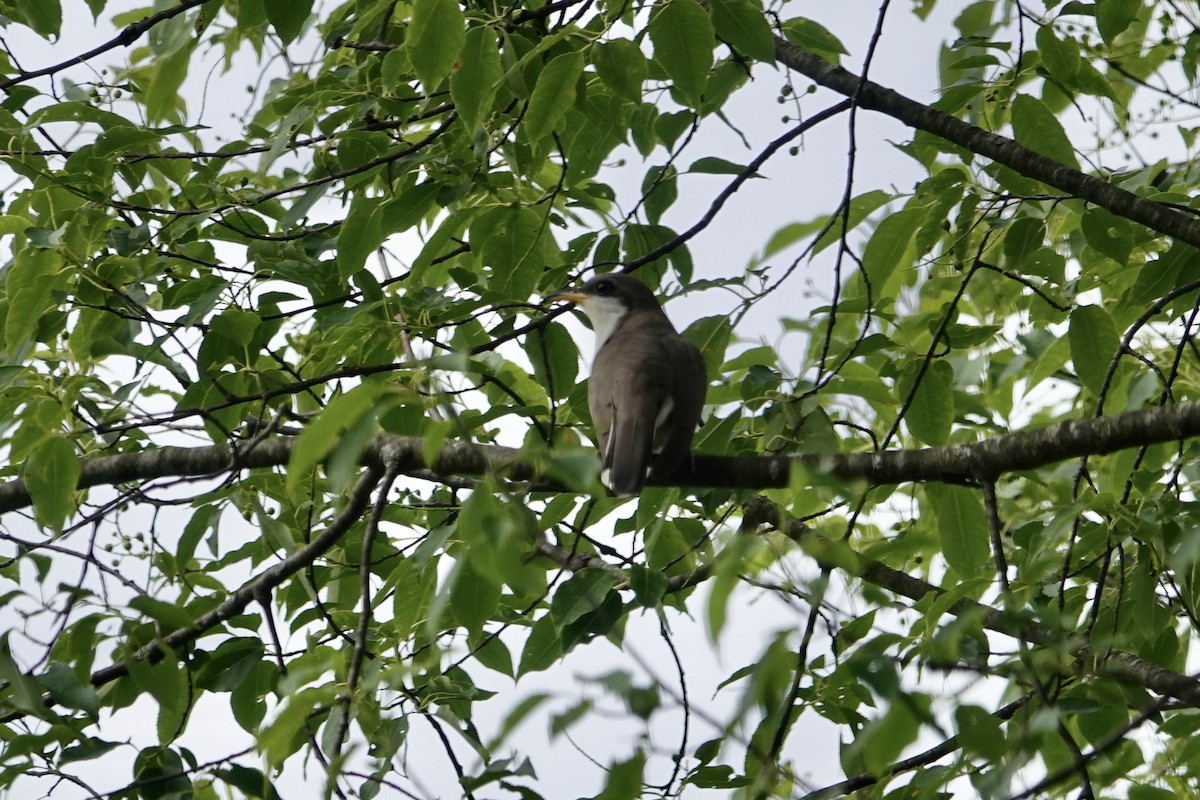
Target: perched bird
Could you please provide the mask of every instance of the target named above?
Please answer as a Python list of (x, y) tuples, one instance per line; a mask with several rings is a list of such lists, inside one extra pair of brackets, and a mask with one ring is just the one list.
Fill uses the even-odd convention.
[(601, 479), (617, 496), (637, 495), (649, 475), (656, 480), (668, 479), (690, 456), (692, 440), (704, 405), (707, 383), (704, 361), (699, 350), (676, 331), (651, 290), (632, 276), (614, 273), (599, 275), (579, 287), (554, 291), (547, 299), (571, 302), (584, 312), (592, 323), (596, 346), (589, 381), (589, 403), (603, 465)]

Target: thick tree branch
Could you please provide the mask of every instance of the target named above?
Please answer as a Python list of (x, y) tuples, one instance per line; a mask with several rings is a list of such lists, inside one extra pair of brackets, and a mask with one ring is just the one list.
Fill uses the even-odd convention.
[[(287, 578), (312, 563), (342, 537), (361, 516), (369, 504), (372, 491), (379, 484), (382, 474), (377, 468), (370, 468), (359, 480), (351, 492), (344, 508), (326, 529), (308, 543), (242, 586), (216, 608), (196, 619), (192, 626), (175, 630), (158, 641), (146, 645), (128, 658), (155, 661), (164, 655), (167, 649), (173, 649), (190, 642), (217, 625), (241, 613), (255, 600), (266, 597)], [(123, 662), (95, 671), (90, 678), (92, 685), (101, 686), (128, 674), (128, 666)]]
[[(788, 487), (793, 467), (802, 466), (844, 480), (864, 480), (877, 485), (943, 480), (961, 482), (989, 479), (1010, 471), (1029, 470), (1085, 455), (1101, 455), (1124, 449), (1200, 436), (1200, 401), (1148, 408), (1110, 416), (1070, 421), (1035, 430), (1014, 433), (979, 442), (935, 448), (858, 453), (728, 457), (699, 455), (671, 478), (670, 485), (698, 488), (730, 488), (759, 489)], [(217, 475), (236, 469), (286, 466), (296, 440), (280, 436), (240, 449), (226, 445), (193, 448), (163, 447), (141, 452), (83, 459), (78, 489), (170, 477)], [(538, 466), (513, 448), (457, 441), (448, 443), (432, 463), (427, 462), (422, 438), (379, 435), (367, 446), (363, 462), (380, 469), (393, 464), (403, 475), (425, 471), (440, 475), (471, 476), (494, 474), (516, 481), (545, 483)], [(28, 506), (31, 500), (22, 478), (0, 484), (0, 515)]]
[(54, 65), (26, 72), (21, 72), (10, 78), (0, 82), (0, 90), (7, 90), (16, 85), (39, 77), (55, 74), (74, 65), (84, 63), (95, 57), (117, 48), (130, 45), (155, 26), (188, 10), (203, 4), (210, 0), (183, 0), (175, 6), (155, 13), (127, 26), (112, 39), (91, 50)]
[[(1048, 648), (1059, 649), (1070, 655), (1080, 673), (1098, 675), (1139, 685), (1162, 696), (1174, 698), (1190, 706), (1200, 707), (1200, 680), (1170, 670), (1133, 654), (1117, 650), (1095, 650), (1085, 636), (1030, 622), (1015, 614), (1007, 614), (972, 600), (960, 599), (951, 604), (945, 613), (977, 619), (987, 629)], [(943, 589), (860, 554), (846, 545), (809, 534), (809, 529), (801, 522), (786, 517), (774, 502), (764, 501), (747, 506), (747, 521), (771, 525), (801, 545), (807, 554), (823, 566), (837, 570), (914, 601), (944, 594)]]
[(817, 55), (776, 37), (774, 54), (781, 63), (827, 88), (856, 100), (860, 107), (884, 113), (913, 128), (929, 132), (1012, 169), (1023, 175), (1059, 189), (1161, 233), (1200, 248), (1200, 222), (1165, 205), (1143, 198), (1110, 183), (1061, 164), (1021, 146), (1013, 140), (974, 126), (832, 64)]

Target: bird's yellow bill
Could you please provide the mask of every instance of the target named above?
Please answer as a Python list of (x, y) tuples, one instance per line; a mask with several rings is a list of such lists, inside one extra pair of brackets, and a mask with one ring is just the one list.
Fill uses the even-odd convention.
[(559, 290), (548, 295), (547, 300), (554, 301), (565, 301), (573, 304), (577, 304), (587, 299), (588, 295), (576, 291), (566, 290)]

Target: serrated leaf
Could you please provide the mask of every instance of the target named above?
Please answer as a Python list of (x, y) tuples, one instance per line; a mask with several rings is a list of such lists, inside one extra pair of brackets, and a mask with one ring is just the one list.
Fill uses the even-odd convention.
[(672, 80), (681, 100), (694, 108), (699, 107), (713, 62), (714, 31), (711, 18), (695, 0), (670, 0), (664, 8), (652, 17), (649, 23), (649, 35), (654, 47), (654, 57)]
[(1095, 13), (1098, 29), (1105, 43), (1111, 45), (1115, 39), (1131, 25), (1143, 7), (1143, 0), (1096, 0), (1095, 7)]
[(48, 690), (52, 699), (65, 708), (83, 711), (94, 719), (98, 716), (100, 705), (100, 697), (93, 687), (80, 681), (78, 677), (70, 667), (60, 662), (50, 662), (42, 674), (37, 676), (38, 682)]
[(22, 14), (24, 22), (37, 33), (43, 37), (56, 37), (60, 34), (62, 22), (62, 12), (60, 0), (15, 0), (17, 8)]
[(470, 236), (472, 247), (478, 250), (485, 266), (490, 268), (493, 276), (489, 284), (489, 289), (513, 298), (524, 299), (531, 294), (546, 263), (544, 228), (545, 220), (542, 214), (530, 207), (496, 207), (480, 215), (471, 225)]
[(926, 218), (925, 210), (918, 208), (907, 208), (883, 218), (876, 228), (865, 248), (862, 260), (862, 267), (876, 293), (881, 292), (897, 267), (901, 264), (909, 250), (914, 236)]
[(0, 678), (5, 684), (5, 703), (33, 716), (45, 720), (53, 721), (58, 718), (46, 705), (42, 698), (42, 693), (37, 682), (23, 671), (13, 657), (9, 640), (9, 632), (5, 631), (0, 637)]
[(305, 22), (311, 14), (313, 4), (313, 0), (261, 0), (263, 9), (271, 26), (286, 45), (295, 39), (299, 34)]
[(1122, 265), (1127, 265), (1134, 246), (1134, 236), (1133, 225), (1127, 220), (1112, 213), (1104, 208), (1089, 208), (1081, 220), (1081, 230), (1088, 245), (1094, 249)]
[(338, 443), (341, 434), (351, 428), (371, 409), (385, 388), (382, 384), (366, 383), (334, 398), (320, 414), (304, 428), (292, 449), (287, 470), (286, 487), (289, 496), (295, 499), (303, 495), (303, 488), (309, 479), (309, 472), (328, 455)]
[(551, 602), (551, 616), (559, 629), (564, 628), (587, 614), (599, 608), (616, 583), (616, 578), (612, 573), (605, 569), (588, 568), (578, 572), (558, 587)]
[(433, 92), (449, 74), (466, 42), (465, 20), (459, 4), (454, 0), (415, 0), (412, 11), (410, 24), (405, 44), (412, 66), (427, 92)]
[(551, 323), (533, 331), (526, 337), (525, 350), (534, 370), (534, 376), (552, 398), (560, 399), (568, 397), (574, 388), (578, 377), (579, 355), (578, 347), (564, 326), (558, 323)]
[(578, 82), (584, 67), (584, 54), (576, 51), (555, 57), (542, 71), (532, 92), (522, 127), (530, 143), (534, 144), (552, 133), (575, 102)]
[(954, 395), (954, 370), (948, 362), (938, 360), (928, 364), (922, 375), (919, 365), (915, 365), (902, 375), (898, 388), (901, 398), (912, 398), (904, 418), (910, 431), (924, 443), (935, 446), (947, 444), (955, 414)]
[(1061, 164), (1078, 169), (1078, 164), (1073, 147), (1063, 128), (1054, 115), (1042, 101), (1025, 94), (1018, 94), (1013, 100), (1011, 114), (1013, 133), (1017, 142), (1028, 149), (1047, 157)]
[(1100, 392), (1111, 361), (1120, 347), (1120, 338), (1113, 320), (1104, 309), (1098, 306), (1080, 306), (1071, 311), (1069, 322), (1068, 336), (1071, 358), (1077, 375), (1082, 385), (1096, 395)]
[(59, 531), (66, 519), (75, 511), (74, 495), (81, 471), (79, 459), (72, 442), (64, 436), (55, 434), (50, 436), (34, 449), (24, 465), (23, 477), (33, 503), (36, 518), (39, 524)]
[(990, 563), (989, 531), (981, 497), (977, 491), (966, 487), (941, 484), (929, 484), (924, 487), (926, 497), (934, 513), (941, 550), (949, 566), (962, 577), (973, 577), (985, 569)]
[(460, 564), (452, 580), (449, 598), (449, 604), (455, 623), (465, 628), (474, 634), (478, 634), (497, 609), (501, 595), (501, 588), (499, 583), (473, 568), (471, 562)]
[(450, 89), (456, 110), (469, 130), (479, 126), (490, 110), (503, 74), (500, 53), (494, 31), (486, 26), (474, 26), (467, 31), (461, 56), (450, 76)]
[(1043, 66), (1052, 77), (1070, 86), (1078, 74), (1082, 60), (1077, 43), (1073, 40), (1065, 41), (1058, 38), (1052, 25), (1044, 25), (1037, 27), (1036, 42)]
[(848, 52), (840, 40), (821, 24), (810, 19), (802, 18), (794, 18), (784, 22), (782, 26), (784, 37), (790, 42), (811, 51), (831, 63), (840, 64), (840, 56)]
[(25, 249), (16, 255), (5, 280), (5, 290), (9, 303), (4, 322), (4, 344), (10, 351), (16, 349), (34, 334), (39, 317), (55, 305), (51, 297), (51, 290), (54, 284), (52, 278), (62, 264), (62, 258), (58, 253), (48, 250)]
[(968, 753), (988, 759), (1001, 760), (1009, 751), (1009, 747), (997, 718), (979, 706), (971, 705), (963, 705), (955, 710), (955, 719), (960, 740)]
[(636, 43), (627, 39), (616, 39), (598, 44), (591, 53), (592, 62), (602, 81), (619, 96), (632, 102), (640, 103), (642, 98), (642, 88), (648, 73), (646, 58)]
[(533, 672), (544, 670), (555, 663), (563, 653), (561, 635), (551, 616), (547, 614), (538, 619), (533, 626), (532, 630), (523, 647), (518, 676), (523, 676)]
[(643, 796), (643, 776), (646, 758), (643, 752), (639, 751), (629, 759), (612, 765), (607, 774), (604, 788), (594, 800), (635, 800)]
[(714, 28), (718, 36), (738, 50), (741, 54), (756, 60), (768, 63), (774, 63), (774, 41), (770, 26), (763, 12), (761, 4), (752, 0), (711, 0), (710, 6)]

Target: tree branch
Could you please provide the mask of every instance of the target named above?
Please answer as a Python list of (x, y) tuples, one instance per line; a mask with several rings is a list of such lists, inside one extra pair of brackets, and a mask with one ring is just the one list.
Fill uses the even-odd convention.
[(1059, 189), (1161, 233), (1200, 248), (1200, 224), (1195, 219), (1160, 203), (1143, 198), (1110, 183), (1061, 164), (1021, 146), (1013, 140), (974, 126), (832, 64), (815, 54), (775, 37), (775, 55), (781, 63), (825, 87), (856, 100), (860, 107), (884, 113), (913, 128), (929, 132), (1012, 169), (1023, 175)]
[[(1041, 429), (1004, 435), (980, 442), (933, 448), (840, 454), (804, 454), (793, 456), (721, 456), (697, 455), (663, 485), (697, 488), (787, 488), (793, 467), (803, 467), (844, 480), (865, 480), (877, 486), (918, 481), (972, 482), (992, 478), (1007, 472), (1034, 469), (1069, 459), (1200, 436), (1200, 402), (1189, 402), (1055, 424)], [(224, 444), (197, 448), (165, 447), (134, 453), (83, 459), (77, 489), (170, 477), (218, 475), (232, 470), (286, 466), (296, 440), (279, 437), (259, 441), (244, 449)], [(369, 443), (362, 457), (364, 463), (381, 470), (393, 463), (402, 474), (427, 473), (460, 476), (498, 475), (518, 482), (537, 482), (537, 489), (556, 487), (546, 482), (537, 462), (518, 449), (460, 441), (449, 442), (431, 463), (425, 458), (423, 438), (380, 434)], [(22, 478), (0, 484), (0, 514), (24, 508), (32, 502)]]
[[(164, 656), (166, 649), (173, 649), (197, 638), (211, 628), (239, 614), (255, 600), (267, 596), (286, 579), (312, 563), (342, 537), (360, 517), (369, 504), (372, 491), (380, 481), (382, 473), (378, 468), (370, 468), (363, 475), (350, 493), (347, 504), (327, 528), (308, 543), (242, 586), (216, 608), (198, 617), (190, 627), (177, 629), (158, 641), (148, 643), (127, 659), (156, 661)], [(128, 674), (128, 665), (124, 661), (96, 671), (90, 677), (91, 684), (98, 687)]]

